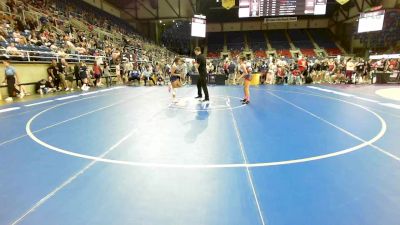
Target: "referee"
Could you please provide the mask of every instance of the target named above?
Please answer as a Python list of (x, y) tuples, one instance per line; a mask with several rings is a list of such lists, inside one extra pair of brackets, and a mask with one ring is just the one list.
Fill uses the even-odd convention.
[(201, 49), (200, 47), (196, 47), (194, 50), (195, 56), (196, 54), (196, 59), (195, 66), (199, 73), (199, 78), (197, 82), (198, 96), (197, 95), (196, 99), (201, 99), (202, 97), (202, 89), (206, 98), (201, 102), (205, 102), (209, 101), (209, 95), (207, 85), (207, 79), (206, 64), (206, 60), (204, 56), (202, 55), (201, 54)]

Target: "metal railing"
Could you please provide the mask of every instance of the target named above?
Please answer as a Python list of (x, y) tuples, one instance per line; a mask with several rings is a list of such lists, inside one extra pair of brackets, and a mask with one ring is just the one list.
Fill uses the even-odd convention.
[(18, 50), (17, 53), (19, 54), (10, 54), (6, 51), (7, 50), (3, 48), (1, 49), (0, 50), (0, 54), (3, 58), (7, 58), (12, 60), (30, 62), (46, 62), (50, 61), (54, 59), (58, 61), (63, 58), (64, 58), (68, 61), (82, 62), (80, 61), (91, 63), (100, 59), (104, 61), (107, 57), (103, 55), (99, 56), (86, 55), (74, 54), (62, 54), (54, 52), (40, 51), (36, 51)]

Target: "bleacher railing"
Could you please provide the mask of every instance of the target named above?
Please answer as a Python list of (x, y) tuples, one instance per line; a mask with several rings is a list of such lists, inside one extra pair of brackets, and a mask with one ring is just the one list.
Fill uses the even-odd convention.
[(67, 61), (72, 62), (85, 62), (92, 63), (99, 60), (105, 61), (107, 57), (103, 55), (99, 56), (86, 55), (74, 54), (62, 54), (54, 52), (40, 51), (35, 51), (19, 50), (17, 51), (18, 55), (16, 54), (11, 54), (7, 53), (6, 49), (2, 48), (4, 49), (0, 49), (0, 55), (2, 58), (6, 58), (12, 60), (12, 61), (37, 62), (48, 62), (54, 59), (58, 61), (62, 58), (65, 58)]

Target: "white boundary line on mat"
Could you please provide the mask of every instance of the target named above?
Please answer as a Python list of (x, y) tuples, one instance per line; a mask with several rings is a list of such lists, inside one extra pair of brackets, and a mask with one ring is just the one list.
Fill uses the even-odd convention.
[(19, 107), (9, 107), (11, 108), (0, 109), (0, 113), (1, 113), (17, 110), (21, 108)]
[[(22, 221), (30, 214), (46, 202), (61, 190), (64, 188), (93, 166), (97, 163), (97, 161), (93, 161), (89, 163), (89, 164), (79, 171), (65, 181), (63, 183), (48, 194), (37, 202), (28, 210), (21, 216), (12, 223), (10, 224), (12, 225), (16, 225), (20, 223)], [(105, 152), (98, 156), (99, 158), (103, 158), (104, 157), (108, 154), (115, 149), (134, 134), (135, 130), (133, 130), (128, 134), (121, 139), (115, 144), (111, 147)]]
[(334, 127), (354, 138), (361, 141), (363, 143), (349, 148), (326, 154), (309, 157), (290, 160), (270, 162), (252, 163), (222, 164), (176, 164), (160, 163), (138, 162), (119, 160), (100, 158), (93, 156), (77, 153), (51, 145), (41, 140), (35, 136), (31, 130), (31, 125), (33, 121), (43, 113), (58, 106), (56, 106), (38, 113), (29, 120), (26, 125), (26, 131), (29, 137), (34, 141), (50, 150), (75, 157), (91, 160), (94, 160), (112, 164), (128, 165), (138, 167), (163, 168), (177, 168), (200, 169), (227, 168), (263, 167), (283, 165), (301, 163), (324, 159), (347, 154), (367, 146), (371, 146), (375, 148), (372, 144), (384, 136), (387, 129), (386, 123), (382, 117), (368, 108), (358, 104), (335, 98), (320, 95), (316, 95), (305, 93), (302, 94), (330, 99), (346, 103), (360, 108), (371, 113), (373, 115), (381, 122), (381, 128), (377, 135), (368, 141), (362, 139), (338, 126), (331, 123)]
[[(256, 205), (260, 219), (262, 225), (266, 225), (263, 214), (261, 208), (256, 190), (254, 185), (252, 173), (248, 167), (246, 167), (246, 172), (249, 183)], [(248, 159), (242, 140), (235, 116), (234, 117), (233, 109), (230, 107), (230, 112), (237, 139), (240, 149), (243, 160), (245, 164), (248, 164)], [(228, 103), (229, 107), (231, 105)]]

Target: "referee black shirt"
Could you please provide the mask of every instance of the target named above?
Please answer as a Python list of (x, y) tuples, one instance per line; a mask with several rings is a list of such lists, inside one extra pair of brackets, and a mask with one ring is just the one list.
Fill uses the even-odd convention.
[(200, 64), (199, 65), (198, 70), (200, 76), (207, 76), (206, 67), (206, 61), (205, 57), (201, 54), (197, 56), (196, 57), (196, 63)]

